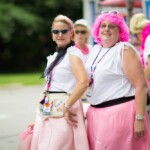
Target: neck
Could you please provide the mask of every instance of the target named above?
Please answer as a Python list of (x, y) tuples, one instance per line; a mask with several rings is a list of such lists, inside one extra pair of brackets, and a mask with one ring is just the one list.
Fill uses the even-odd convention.
[(79, 49), (80, 49), (81, 52), (86, 55), (87, 54), (89, 53), (89, 50), (86, 44), (84, 46), (86, 47), (83, 48), (78, 45), (77, 44), (76, 42), (75, 46)]
[(76, 46), (77, 45), (81, 48), (86, 48), (86, 43), (82, 43), (76, 42)]
[(112, 44), (112, 42), (108, 40), (109, 41), (103, 41), (102, 44), (104, 48), (110, 48), (114, 46), (115, 44), (119, 42), (120, 41), (116, 42), (113, 42)]

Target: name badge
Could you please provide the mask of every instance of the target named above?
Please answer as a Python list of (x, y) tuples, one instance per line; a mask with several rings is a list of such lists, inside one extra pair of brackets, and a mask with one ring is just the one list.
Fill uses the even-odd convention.
[(43, 114), (45, 115), (49, 115), (51, 112), (51, 105), (49, 101), (49, 98), (47, 97), (45, 97), (44, 109)]
[(88, 88), (86, 92), (86, 96), (87, 100), (90, 100), (92, 96), (93, 90), (93, 84), (91, 84)]

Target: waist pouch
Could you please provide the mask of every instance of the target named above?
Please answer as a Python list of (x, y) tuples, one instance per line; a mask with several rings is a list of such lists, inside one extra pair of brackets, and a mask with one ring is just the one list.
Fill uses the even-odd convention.
[[(44, 92), (43, 95), (38, 104), (39, 105), (38, 108), (38, 112), (40, 116), (44, 118), (55, 117), (63, 117), (63, 103), (67, 102), (67, 99), (68, 101), (70, 95), (64, 92)], [(44, 110), (45, 104), (44, 105), (45, 99), (48, 99), (49, 103), (50, 112), (48, 113), (47, 114)]]

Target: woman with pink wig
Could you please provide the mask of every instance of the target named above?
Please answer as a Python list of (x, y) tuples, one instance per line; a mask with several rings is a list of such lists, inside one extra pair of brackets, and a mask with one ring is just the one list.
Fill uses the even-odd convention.
[[(52, 95), (49, 100), (49, 102), (53, 95), (57, 96), (59, 94), (65, 94), (69, 95), (66, 102), (60, 105), (63, 112), (63, 116), (55, 118), (56, 117), (49, 117), (48, 113), (50, 108), (45, 105), (43, 106), (48, 107), (44, 110), (46, 115), (42, 115), (38, 110), (37, 114), (36, 119), (34, 124), (28, 126), (34, 128), (32, 141), (30, 150), (89, 150), (88, 142), (85, 128), (83, 112), (82, 104), (80, 100), (79, 100), (82, 95), (85, 91), (88, 86), (88, 77), (83, 64), (84, 60), (84, 57), (81, 51), (75, 47), (75, 43), (72, 40), (74, 35), (73, 24), (71, 20), (67, 17), (62, 15), (58, 15), (54, 20), (52, 24), (52, 29), (51, 29), (53, 41), (57, 44), (56, 48), (56, 52), (54, 54), (47, 57), (48, 62), (45, 70), (42, 77), (45, 77), (47, 82), (45, 86), (49, 87), (45, 89), (47, 93), (51, 93)], [(47, 104), (47, 100), (45, 98), (44, 104)]]
[(144, 73), (140, 59), (136, 50), (132, 45), (128, 43), (129, 37), (129, 30), (125, 22), (123, 17), (116, 11), (110, 11), (101, 14), (97, 17), (92, 28), (92, 33), (94, 38), (97, 43), (94, 47), (90, 56), (86, 64), (86, 69), (88, 73), (89, 79), (89, 87), (87, 90), (87, 98), (91, 105), (87, 112), (87, 133), (90, 149), (91, 150), (150, 150), (150, 129), (148, 117), (146, 110), (146, 89), (147, 85)]

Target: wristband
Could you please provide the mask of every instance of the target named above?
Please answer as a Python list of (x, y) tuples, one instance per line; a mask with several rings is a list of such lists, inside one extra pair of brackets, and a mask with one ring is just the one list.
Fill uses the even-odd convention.
[(66, 103), (68, 102), (64, 102), (63, 105), (65, 107), (68, 109), (70, 109), (70, 106)]
[(138, 120), (144, 120), (144, 116), (139, 114), (137, 114), (135, 118)]

